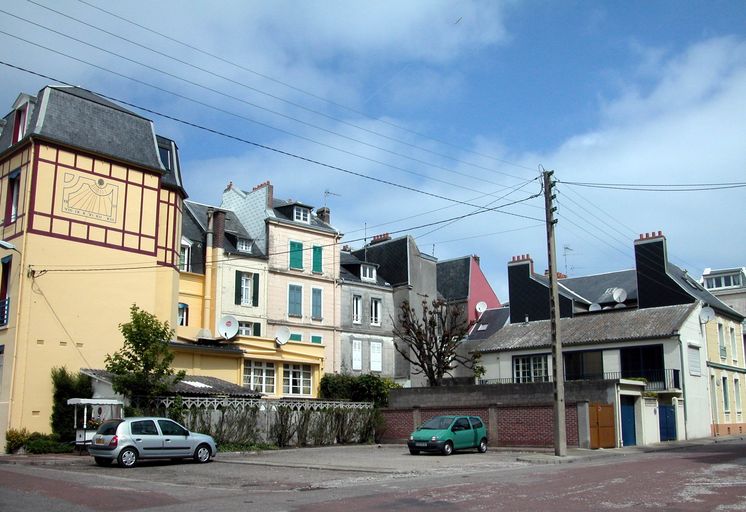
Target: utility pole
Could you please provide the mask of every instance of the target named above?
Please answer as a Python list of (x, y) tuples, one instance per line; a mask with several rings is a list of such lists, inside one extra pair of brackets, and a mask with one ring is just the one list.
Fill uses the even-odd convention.
[(549, 269), (550, 299), (550, 320), (552, 344), (554, 397), (554, 444), (556, 456), (564, 457), (567, 453), (564, 385), (564, 364), (561, 343), (559, 305), (554, 227), (557, 221), (554, 217), (554, 213), (557, 209), (553, 202), (556, 197), (552, 192), (555, 184), (552, 180), (553, 171), (542, 171), (543, 179), (545, 202), (546, 225)]

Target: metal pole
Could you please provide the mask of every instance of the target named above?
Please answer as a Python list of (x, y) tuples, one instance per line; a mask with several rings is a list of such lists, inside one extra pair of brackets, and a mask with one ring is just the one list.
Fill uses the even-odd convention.
[(557, 279), (556, 252), (555, 248), (554, 227), (557, 221), (554, 217), (555, 208), (552, 201), (557, 197), (551, 193), (554, 186), (551, 178), (554, 171), (543, 171), (548, 255), (550, 295), (550, 319), (552, 346), (554, 397), (554, 443), (556, 456), (564, 457), (567, 453), (565, 408), (564, 385), (564, 369), (560, 331), (559, 302)]

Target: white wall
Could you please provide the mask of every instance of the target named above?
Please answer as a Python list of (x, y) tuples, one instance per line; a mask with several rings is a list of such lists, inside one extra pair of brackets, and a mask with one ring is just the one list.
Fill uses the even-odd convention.
[(637, 444), (647, 445), (661, 442), (660, 441), (660, 426), (658, 402), (656, 398), (642, 398), (642, 442)]
[[(683, 355), (683, 366), (681, 373), (681, 377), (684, 390), (684, 405), (686, 433), (686, 439), (693, 439), (711, 436), (711, 409), (709, 387), (708, 381), (709, 377), (706, 363), (707, 355), (706, 344), (703, 332), (700, 328), (699, 319), (700, 306), (692, 312), (680, 329), (680, 349)], [(689, 345), (700, 347), (700, 354), (699, 375), (692, 375), (692, 370), (689, 366), (687, 352)]]

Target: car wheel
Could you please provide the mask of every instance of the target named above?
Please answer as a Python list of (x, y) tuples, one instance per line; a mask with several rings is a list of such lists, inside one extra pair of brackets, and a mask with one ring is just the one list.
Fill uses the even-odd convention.
[(100, 466), (109, 466), (111, 462), (111, 459), (106, 458), (102, 457), (94, 457), (95, 463)]
[(411, 455), (417, 455), (421, 452), (419, 450), (413, 449), (410, 448), (409, 451)]
[(451, 441), (447, 441), (444, 445), (442, 449), (442, 453), (447, 456), (452, 454), (453, 452), (453, 445)]
[(211, 457), (211, 451), (210, 447), (206, 444), (201, 444), (196, 449), (193, 456), (194, 460), (200, 463), (205, 463), (209, 461)]
[(488, 449), (487, 440), (483, 438), (480, 442), (477, 448), (477, 449), (479, 453), (485, 453), (487, 450)]
[(135, 466), (137, 462), (138, 456), (137, 451), (133, 448), (129, 447), (122, 450), (119, 455), (117, 460), (120, 467), (126, 468), (130, 468)]

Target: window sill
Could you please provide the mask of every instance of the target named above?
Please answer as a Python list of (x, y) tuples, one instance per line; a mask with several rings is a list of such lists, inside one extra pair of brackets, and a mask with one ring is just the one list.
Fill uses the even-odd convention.
[(292, 271), (303, 272), (304, 270), (304, 268), (300, 267), (301, 268), (293, 267), (288, 267), (288, 270)]
[(353, 320), (352, 323), (356, 325), (360, 325), (361, 323), (362, 322), (358, 320), (358, 321)]
[(381, 324), (379, 323), (376, 324), (372, 323), (369, 325), (372, 327), (381, 327)]
[(302, 315), (298, 314), (299, 315), (293, 314), (288, 314), (288, 317), (291, 318), (295, 318), (302, 319)]
[(312, 321), (316, 321), (320, 322), (324, 320), (323, 319), (322, 317), (312, 317), (311, 319)]
[(323, 275), (323, 271), (320, 271), (314, 270), (313, 269), (312, 274), (317, 275)]

